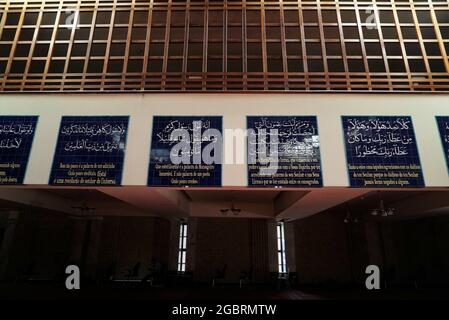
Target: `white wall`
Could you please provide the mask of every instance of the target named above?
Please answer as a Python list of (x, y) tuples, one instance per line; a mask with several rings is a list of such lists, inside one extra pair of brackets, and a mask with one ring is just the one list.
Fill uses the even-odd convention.
[[(246, 115), (317, 115), (321, 145), (322, 165), (324, 186), (348, 186), (341, 115), (411, 115), (414, 124), (426, 186), (449, 186), (449, 179), (440, 138), (435, 119), (435, 115), (449, 115), (449, 96), (442, 94), (427, 95), (423, 94), (234, 94), (190, 94), (103, 94), (6, 94), (0, 95), (0, 115), (40, 115), (24, 183), (34, 185), (47, 185), (61, 116), (66, 115), (129, 115), (130, 119), (122, 185), (146, 185), (153, 115), (223, 115), (223, 128), (246, 128)], [(224, 165), (223, 170), (223, 186), (247, 186), (246, 165)]]

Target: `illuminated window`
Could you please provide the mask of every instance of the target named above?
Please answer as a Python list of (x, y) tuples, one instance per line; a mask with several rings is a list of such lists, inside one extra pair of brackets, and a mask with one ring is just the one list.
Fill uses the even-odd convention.
[(285, 242), (284, 223), (280, 221), (277, 225), (277, 236), (278, 256), (278, 269), (280, 274), (284, 274), (287, 273), (286, 255), (285, 252)]
[(186, 259), (187, 239), (187, 224), (185, 223), (181, 223), (180, 227), (179, 242), (178, 262), (178, 266), (177, 268), (178, 272), (185, 272), (186, 270)]

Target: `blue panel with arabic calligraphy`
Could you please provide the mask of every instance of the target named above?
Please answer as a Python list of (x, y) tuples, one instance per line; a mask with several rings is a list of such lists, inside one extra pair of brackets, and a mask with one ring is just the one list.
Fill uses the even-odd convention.
[(62, 118), (53, 163), (49, 184), (54, 185), (93, 186), (112, 186), (121, 184), (129, 116), (64, 116)]
[(221, 186), (222, 180), (222, 117), (218, 116), (153, 116), (153, 123), (150, 160), (148, 178), (148, 185), (153, 186), (186, 187), (202, 187)]
[(248, 174), (248, 185), (254, 187), (322, 187), (322, 181), (320, 147), (317, 120), (315, 116), (247, 116), (248, 138), (247, 144)]
[(437, 116), (436, 118), (443, 146), (445, 156), (448, 169), (449, 171), (449, 116)]
[(23, 182), (28, 162), (30, 152), (32, 145), (38, 118), (38, 116), (0, 116), (0, 184), (5, 185), (22, 184)]
[(346, 154), (350, 186), (355, 187), (386, 187), (393, 188), (424, 187), (424, 182), (417, 144), (411, 117), (407, 116), (343, 116), (342, 120), (346, 150)]

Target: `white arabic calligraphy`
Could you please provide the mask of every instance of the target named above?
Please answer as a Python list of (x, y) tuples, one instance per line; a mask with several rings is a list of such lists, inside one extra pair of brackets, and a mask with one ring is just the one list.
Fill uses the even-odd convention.
[(110, 153), (114, 150), (120, 149), (120, 144), (114, 140), (113, 142), (107, 141), (101, 142), (95, 141), (91, 141), (88, 139), (78, 139), (75, 141), (70, 141), (65, 144), (64, 150), (67, 151), (85, 150), (89, 151), (102, 152), (106, 152)]
[(85, 124), (73, 124), (64, 126), (61, 130), (61, 134), (67, 135), (76, 134), (84, 134), (88, 136), (107, 135), (123, 135), (126, 133), (125, 124), (102, 124), (102, 125), (83, 123)]
[(6, 138), (8, 139), (4, 139), (0, 140), (0, 149), (19, 149), (22, 142), (22, 138)]
[[(173, 130), (186, 130), (190, 132), (191, 140), (192, 144), (200, 142), (217, 142), (217, 137), (212, 137), (197, 135), (192, 134), (197, 131), (202, 129), (206, 130), (210, 128), (210, 120), (200, 120), (189, 123), (182, 122), (178, 120), (172, 120), (159, 132), (155, 135), (158, 137), (158, 142), (169, 144), (169, 145), (178, 143), (182, 140), (180, 136), (176, 139), (173, 139), (172, 134)], [(201, 153), (201, 150), (198, 151)]]
[(348, 119), (348, 123), (346, 135), (348, 144), (354, 145), (355, 155), (359, 158), (363, 158), (369, 156), (378, 156), (386, 158), (390, 158), (394, 156), (405, 156), (409, 154), (408, 146), (415, 143), (414, 139), (408, 135), (408, 132), (403, 132), (410, 129), (410, 125), (411, 121), (403, 118), (398, 118), (392, 121), (376, 119), (365, 120), (353, 119)]
[(266, 117), (262, 117), (260, 121), (255, 121), (255, 128), (259, 130), (262, 129), (279, 129), (279, 137), (283, 137), (288, 138), (293, 136), (314, 135), (316, 134), (316, 130), (314, 126), (310, 121), (298, 120), (297, 118), (293, 117), (288, 120), (277, 121), (275, 120), (271, 121)]
[(0, 123), (0, 134), (7, 134), (24, 135), (28, 135), (34, 133), (34, 129), (32, 124), (5, 124), (1, 125)]

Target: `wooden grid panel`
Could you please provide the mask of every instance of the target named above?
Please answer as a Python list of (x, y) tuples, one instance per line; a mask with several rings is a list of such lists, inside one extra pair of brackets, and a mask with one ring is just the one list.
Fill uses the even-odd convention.
[(0, 92), (40, 91), (256, 91), (306, 91), (313, 90), (336, 91), (449, 91), (449, 0), (309, 1), (262, 1), (132, 0), (25, 0), (0, 2)]

